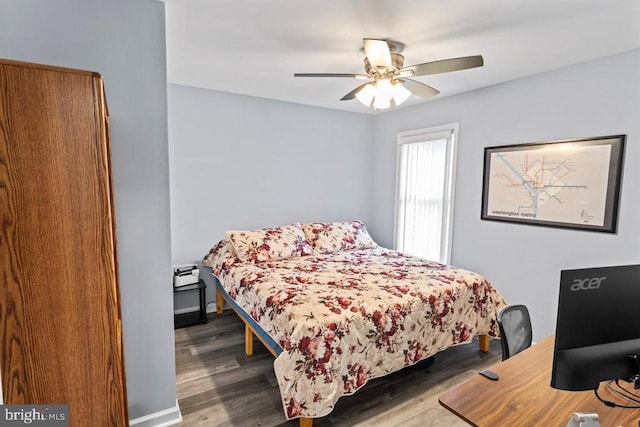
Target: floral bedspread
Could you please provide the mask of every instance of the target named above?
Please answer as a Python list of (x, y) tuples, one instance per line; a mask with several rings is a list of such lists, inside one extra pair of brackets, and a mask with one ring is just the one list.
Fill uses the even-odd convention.
[(225, 290), (284, 350), (273, 363), (287, 418), (324, 416), (331, 412), (335, 403), (341, 396), (354, 393), (370, 379), (383, 376), (424, 359), (450, 346), (471, 341), (474, 335), (483, 334), (498, 337), (497, 312), (506, 305), (505, 300), (484, 277), (472, 272), (409, 256), (384, 248), (377, 248), (253, 263), (236, 263), (214, 270)]

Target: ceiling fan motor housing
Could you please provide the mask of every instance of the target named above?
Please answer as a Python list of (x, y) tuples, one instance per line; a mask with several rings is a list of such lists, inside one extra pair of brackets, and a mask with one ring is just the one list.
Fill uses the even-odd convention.
[[(387, 74), (391, 75), (396, 74), (397, 71), (403, 68), (404, 60), (404, 56), (398, 53), (394, 52), (390, 52), (393, 69), (391, 70), (385, 70)], [(368, 75), (374, 75), (379, 73), (379, 71), (370, 65), (368, 58), (364, 57), (364, 66), (365, 70)]]

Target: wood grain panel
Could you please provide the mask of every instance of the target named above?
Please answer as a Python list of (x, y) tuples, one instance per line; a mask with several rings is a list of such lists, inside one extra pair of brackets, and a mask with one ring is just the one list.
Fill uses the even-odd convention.
[[(479, 375), (447, 391), (440, 396), (440, 403), (474, 426), (513, 426), (520, 425), (565, 426), (574, 412), (599, 413), (601, 426), (636, 426), (640, 418), (640, 410), (611, 408), (598, 401), (593, 391), (573, 392), (554, 389), (550, 386), (554, 339), (550, 336), (533, 347), (489, 368), (500, 376), (499, 381), (491, 381)], [(618, 400), (603, 389), (602, 396), (608, 400)]]
[(0, 291), (0, 317), (2, 384), (5, 403), (69, 404), (71, 425), (127, 425), (127, 415), (113, 215), (107, 123), (101, 78), (96, 74), (1, 60), (0, 65), (0, 267), (2, 284)]

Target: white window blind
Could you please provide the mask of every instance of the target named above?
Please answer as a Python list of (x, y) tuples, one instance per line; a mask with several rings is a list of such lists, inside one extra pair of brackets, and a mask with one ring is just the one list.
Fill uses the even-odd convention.
[(401, 252), (444, 263), (450, 263), (451, 229), (453, 210), (453, 199), (455, 163), (455, 135), (457, 131), (457, 123), (438, 127), (401, 133), (398, 135), (395, 234), (395, 248)]

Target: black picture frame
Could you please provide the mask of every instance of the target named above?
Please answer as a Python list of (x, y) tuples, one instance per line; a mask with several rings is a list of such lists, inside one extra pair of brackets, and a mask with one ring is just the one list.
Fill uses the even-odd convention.
[(582, 139), (573, 139), (489, 147), (484, 147), (484, 165), (481, 219), (542, 226), (612, 233), (617, 231), (618, 213), (626, 134)]

